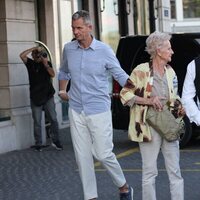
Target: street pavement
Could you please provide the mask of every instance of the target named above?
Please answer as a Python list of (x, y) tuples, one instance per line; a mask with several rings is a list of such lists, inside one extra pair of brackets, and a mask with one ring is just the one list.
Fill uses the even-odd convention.
[[(10, 152), (0, 155), (0, 200), (83, 200), (83, 196), (81, 184), (73, 151), (69, 128), (60, 130), (61, 141), (64, 145), (64, 151), (57, 151), (51, 146), (44, 148), (42, 152), (36, 152), (31, 148), (23, 150)], [(141, 180), (142, 176), (141, 165), (141, 159), (137, 144), (128, 140), (126, 131), (120, 131), (114, 130), (114, 150), (121, 165), (128, 182), (134, 189), (135, 195), (133, 200), (141, 200)], [(181, 158), (180, 162), (183, 176), (185, 181), (185, 200), (200, 200), (200, 143), (196, 142), (181, 151)], [(96, 161), (95, 163), (99, 197), (99, 200), (119, 200), (118, 189), (115, 187), (110, 178), (102, 166)], [(160, 153), (158, 160), (158, 175), (156, 183), (157, 191), (157, 200), (170, 200), (169, 189), (169, 183), (164, 164), (162, 155)], [(47, 140), (48, 144), (51, 141)]]

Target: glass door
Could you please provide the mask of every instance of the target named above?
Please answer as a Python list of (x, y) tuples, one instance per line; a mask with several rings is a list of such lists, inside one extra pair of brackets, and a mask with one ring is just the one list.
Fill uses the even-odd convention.
[(120, 36), (119, 34), (119, 30), (118, 11), (118, 5), (117, 0), (101, 0), (101, 40), (112, 47), (112, 48), (116, 53), (116, 51)]

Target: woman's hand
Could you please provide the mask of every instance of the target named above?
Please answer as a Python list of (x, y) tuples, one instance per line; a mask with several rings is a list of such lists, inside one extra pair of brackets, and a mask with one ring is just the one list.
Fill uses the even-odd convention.
[(184, 108), (182, 106), (178, 111), (178, 116), (180, 117), (184, 117), (186, 113)]
[(153, 106), (154, 108), (155, 109), (159, 111), (162, 110), (163, 106), (162, 102), (160, 101), (162, 100), (166, 100), (166, 98), (165, 97), (155, 96), (154, 97), (150, 97), (149, 100), (149, 104)]

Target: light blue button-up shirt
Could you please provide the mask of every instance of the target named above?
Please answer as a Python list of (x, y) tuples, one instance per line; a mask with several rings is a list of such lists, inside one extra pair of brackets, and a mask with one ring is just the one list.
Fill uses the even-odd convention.
[(71, 80), (70, 89), (68, 93), (69, 97), (69, 106), (74, 110), (80, 114), (83, 110), (86, 115), (102, 113), (108, 111), (110, 108), (111, 100), (109, 94), (109, 80), (108, 82), (109, 73), (118, 81), (121, 86), (125, 86), (124, 85), (129, 76), (127, 75), (121, 67), (112, 49), (107, 45), (93, 38), (91, 45), (85, 49), (80, 46), (76, 40), (65, 44), (63, 52), (63, 59), (58, 76), (58, 80)]

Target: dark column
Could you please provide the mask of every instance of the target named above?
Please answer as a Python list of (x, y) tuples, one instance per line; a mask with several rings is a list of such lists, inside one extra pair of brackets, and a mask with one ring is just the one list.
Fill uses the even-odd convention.
[(155, 10), (154, 5), (154, 0), (149, 0), (149, 19), (150, 31), (151, 33), (155, 31), (155, 19), (154, 8)]
[(118, 0), (118, 8), (119, 24), (119, 31), (121, 36), (125, 36), (128, 35), (128, 20), (127, 11), (126, 4), (126, 0)]

